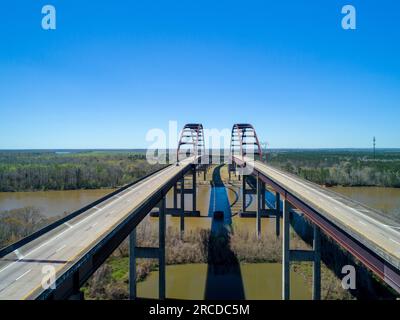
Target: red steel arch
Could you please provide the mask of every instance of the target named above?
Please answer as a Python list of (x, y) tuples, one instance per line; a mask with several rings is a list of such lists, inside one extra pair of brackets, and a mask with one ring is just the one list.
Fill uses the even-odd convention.
[[(185, 125), (181, 133), (180, 138), (178, 143), (177, 154), (177, 161), (180, 162), (180, 156), (185, 155), (185, 157), (192, 156), (205, 156), (205, 151), (204, 132), (202, 124), (195, 123), (191, 123)], [(184, 146), (188, 146), (188, 148), (183, 148)]]
[(234, 156), (242, 158), (248, 154), (251, 149), (251, 154), (255, 156), (259, 156), (260, 161), (262, 158), (262, 149), (256, 132), (254, 128), (251, 124), (242, 123), (238, 123), (233, 125), (231, 136), (230, 155), (232, 157)]

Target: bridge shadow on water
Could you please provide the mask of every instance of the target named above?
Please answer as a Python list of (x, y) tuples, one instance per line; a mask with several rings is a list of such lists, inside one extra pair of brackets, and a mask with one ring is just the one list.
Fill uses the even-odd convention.
[[(205, 294), (204, 298), (208, 300), (223, 299), (245, 299), (244, 289), (239, 261), (230, 248), (231, 222), (232, 224), (230, 205), (226, 189), (222, 181), (220, 172), (222, 164), (214, 169), (213, 176), (212, 188), (210, 197), (209, 214), (212, 218), (211, 232), (208, 243), (208, 267)], [(219, 219), (214, 217), (214, 211), (222, 211), (224, 216)]]

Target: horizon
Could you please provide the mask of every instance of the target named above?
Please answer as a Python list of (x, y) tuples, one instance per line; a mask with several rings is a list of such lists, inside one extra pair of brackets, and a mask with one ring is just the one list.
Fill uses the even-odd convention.
[[(27, 151), (26, 152), (32, 151), (36, 152), (41, 151), (45, 152), (52, 151), (78, 151), (76, 152), (83, 151), (137, 151), (160, 150), (156, 148), (81, 148), (51, 148), (49, 149), (0, 149), (0, 152)], [(271, 148), (261, 149), (264, 151), (325, 151), (368, 151), (373, 152), (373, 148), (360, 148), (354, 147), (356, 148)], [(380, 148), (376, 147), (374, 151), (399, 151), (400, 153), (400, 148), (386, 148), (384, 147)], [(177, 149), (172, 148), (163, 149), (169, 151), (169, 150), (176, 151)], [(222, 150), (224, 149), (212, 148), (207, 149), (210, 150)], [(229, 150), (228, 148), (224, 150)]]

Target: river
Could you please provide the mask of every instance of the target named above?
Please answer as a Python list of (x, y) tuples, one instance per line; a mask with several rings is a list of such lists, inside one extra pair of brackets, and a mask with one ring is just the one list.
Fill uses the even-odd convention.
[[(200, 300), (210, 298), (208, 286), (213, 282), (215, 287), (222, 283), (225, 287), (227, 282), (231, 284), (240, 281), (243, 285), (243, 295), (245, 299), (260, 300), (277, 300), (281, 299), (281, 264), (277, 263), (251, 263), (249, 264), (240, 264), (240, 273), (230, 275), (230, 279), (226, 279), (226, 275), (222, 275), (220, 280), (215, 276), (211, 279), (208, 278), (210, 275), (207, 264), (195, 264), (175, 265), (167, 266), (166, 271), (166, 297), (173, 299), (179, 299)], [(311, 299), (311, 290), (301, 274), (291, 271), (291, 299), (300, 300)], [(155, 271), (150, 273), (146, 280), (138, 283), (138, 296), (145, 298), (152, 298), (156, 299), (158, 296), (158, 272)], [(215, 299), (215, 296), (210, 297)]]
[(0, 192), (0, 212), (2, 211), (21, 208), (30, 206), (33, 207), (38, 208), (43, 215), (50, 218), (60, 216), (75, 211), (113, 191), (113, 189), (97, 189), (95, 190), (79, 190), (57, 191), (16, 192)]
[(344, 195), (367, 206), (375, 209), (381, 212), (390, 216), (400, 222), (400, 188), (369, 187), (342, 187), (341, 186), (329, 188), (336, 192)]

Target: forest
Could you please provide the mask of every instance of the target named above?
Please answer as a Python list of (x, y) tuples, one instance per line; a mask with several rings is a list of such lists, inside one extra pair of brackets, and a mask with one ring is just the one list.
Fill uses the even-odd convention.
[[(0, 192), (30, 191), (45, 190), (60, 190), (114, 188), (133, 181), (161, 167), (161, 165), (150, 165), (146, 160), (144, 151), (139, 150), (135, 151), (71, 151), (65, 152), (43, 151), (0, 151)], [(272, 150), (267, 153), (267, 162), (272, 165), (316, 183), (323, 185), (400, 187), (400, 150), (378, 150), (375, 156), (368, 150), (342, 150)]]
[(376, 155), (368, 150), (342, 150), (276, 150), (268, 152), (267, 157), (267, 162), (272, 165), (308, 180), (321, 185), (332, 186), (338, 185), (345, 186), (365, 186), (400, 187), (400, 150), (393, 149), (381, 150), (377, 150)]
[(131, 182), (159, 168), (161, 165), (151, 165), (146, 161), (145, 153), (137, 151), (85, 151), (63, 152), (37, 151), (4, 151), (0, 153), (0, 192), (52, 190), (94, 189), (103, 188), (114, 188)]

